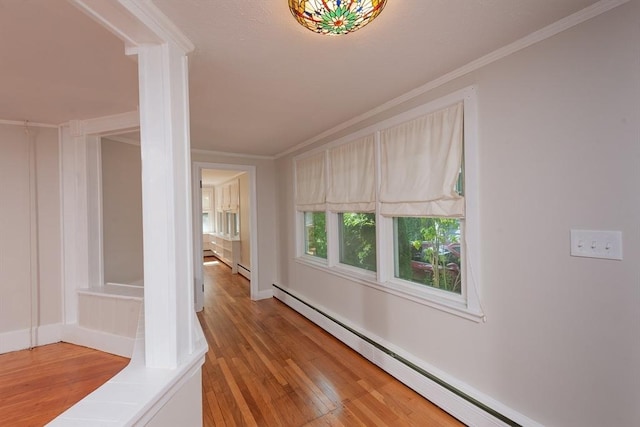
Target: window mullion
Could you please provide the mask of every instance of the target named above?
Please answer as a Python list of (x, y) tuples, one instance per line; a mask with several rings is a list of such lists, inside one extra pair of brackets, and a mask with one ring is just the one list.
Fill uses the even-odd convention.
[(326, 212), (327, 244), (327, 259), (329, 267), (335, 267), (339, 262), (339, 249), (338, 222), (338, 214), (333, 212), (328, 211)]

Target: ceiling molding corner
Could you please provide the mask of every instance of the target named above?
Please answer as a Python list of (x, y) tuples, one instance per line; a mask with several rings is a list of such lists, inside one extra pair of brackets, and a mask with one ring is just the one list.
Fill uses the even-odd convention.
[(162, 40), (173, 44), (180, 48), (185, 54), (191, 52), (195, 49), (195, 45), (188, 38), (162, 11), (153, 4), (151, 0), (118, 0), (131, 13), (142, 22)]
[(194, 50), (195, 46), (178, 28), (178, 27), (149, 0), (112, 0), (108, 1), (98, 0), (68, 0), (72, 4), (91, 17), (118, 37), (124, 41), (127, 54), (136, 53), (135, 47), (144, 44), (155, 44), (170, 43), (176, 46), (186, 54)]

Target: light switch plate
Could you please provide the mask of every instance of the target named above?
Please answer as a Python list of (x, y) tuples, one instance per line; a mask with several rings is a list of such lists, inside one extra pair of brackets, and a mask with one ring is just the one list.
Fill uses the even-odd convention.
[(574, 230), (571, 230), (571, 256), (607, 259), (622, 260), (622, 233), (618, 231)]

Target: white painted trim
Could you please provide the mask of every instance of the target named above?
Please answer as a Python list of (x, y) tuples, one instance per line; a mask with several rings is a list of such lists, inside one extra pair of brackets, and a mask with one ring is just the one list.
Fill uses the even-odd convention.
[(244, 277), (249, 280), (251, 280), (251, 274), (250, 270), (248, 270), (243, 266), (240, 264), (238, 264), (238, 273)]
[(90, 135), (85, 135), (86, 153), (87, 206), (88, 236), (88, 247), (89, 255), (86, 260), (89, 262), (88, 273), (88, 286), (92, 287), (104, 285), (104, 263), (103, 230), (103, 208), (102, 167), (102, 161), (101, 138), (95, 134)]
[(274, 297), (274, 291), (271, 289), (267, 290), (264, 290), (259, 292), (256, 299), (254, 300), (262, 300), (272, 298)]
[(140, 123), (140, 115), (138, 111), (132, 111), (123, 113), (89, 119), (83, 121), (85, 134), (96, 134), (100, 136), (107, 136), (114, 133), (117, 134), (139, 129)]
[(109, 140), (117, 142), (134, 146), (140, 147), (140, 141), (138, 140), (117, 135), (107, 135), (103, 137)]
[(31, 122), (27, 120), (23, 121), (10, 120), (6, 120), (0, 119), (0, 125), (6, 125), (25, 126), (25, 124), (29, 126), (30, 127), (53, 128), (57, 128), (60, 126), (53, 124), (47, 124), (43, 123)]
[(204, 308), (204, 275), (202, 262), (203, 244), (202, 229), (203, 231), (202, 212), (202, 189), (201, 185), (202, 179), (202, 169), (195, 164), (192, 168), (192, 219), (193, 227), (194, 279), (194, 303), (195, 311), (200, 313)]
[(202, 149), (191, 149), (191, 152), (197, 154), (209, 155), (226, 156), (240, 158), (254, 159), (263, 160), (275, 160), (276, 156), (246, 154), (230, 152), (219, 151)]
[(12, 331), (0, 333), (0, 354), (5, 353), (26, 349), (30, 348), (31, 334), (30, 329), (21, 329), (23, 330)]
[(146, 333), (145, 337), (146, 359), (148, 367), (163, 368), (175, 368), (192, 347), (190, 331), (200, 325), (194, 325), (191, 315), (194, 307), (193, 234), (191, 183), (192, 179), (189, 146), (188, 73), (186, 56), (174, 45), (169, 44), (140, 46), (138, 55), (139, 73), (143, 216), (144, 280), (148, 290), (145, 296)]
[[(96, 390), (52, 421), (48, 426), (63, 427), (95, 425), (141, 426), (147, 424), (195, 375), (200, 375), (207, 349), (207, 343), (201, 328), (193, 328), (194, 351), (181, 360), (175, 369), (150, 368), (145, 366), (144, 314), (141, 313), (133, 350), (130, 354), (131, 361), (127, 367)], [(182, 408), (186, 410), (197, 410), (199, 402), (192, 408)], [(193, 313), (194, 322), (197, 321)]]
[[(264, 292), (259, 292), (259, 256), (258, 252), (257, 197), (256, 165), (242, 165), (222, 163), (198, 162), (194, 162), (193, 166), (197, 171), (198, 180), (202, 177), (202, 169), (211, 169), (234, 170), (242, 171), (249, 174), (250, 208), (250, 246), (251, 267), (250, 274), (250, 299), (255, 300), (270, 298), (261, 296)], [(196, 204), (194, 202), (193, 209), (198, 213)], [(202, 238), (200, 236), (200, 253), (202, 253), (201, 246), (201, 242)], [(198, 266), (202, 270), (202, 263)], [(193, 250), (197, 250), (196, 246)]]
[(36, 335), (37, 339), (36, 344), (37, 346), (41, 346), (59, 342), (61, 341), (62, 331), (62, 323), (54, 323), (56, 324), (41, 325), (36, 328)]
[(28, 127), (25, 123), (25, 130), (29, 152), (29, 205), (30, 226), (29, 224), (30, 272), (30, 328), (31, 334), (30, 343), (30, 347), (37, 346), (37, 338), (36, 327), (39, 323), (40, 313), (40, 256), (39, 246), (40, 240), (38, 222), (38, 194), (37, 175), (36, 144), (34, 139), (29, 131)]
[(67, 287), (65, 280), (67, 276), (65, 269), (66, 265), (65, 258), (65, 225), (66, 221), (64, 217), (65, 209), (64, 202), (65, 198), (63, 181), (64, 177), (62, 151), (63, 153), (63, 127), (58, 127), (58, 173), (59, 193), (58, 197), (59, 209), (59, 227), (60, 231), (59, 238), (59, 249), (58, 260), (60, 267), (59, 274), (61, 315), (63, 325), (66, 321), (66, 315), (68, 306), (67, 295), (66, 291)]
[(165, 15), (150, 1), (142, 2), (138, 0), (119, 0), (125, 7), (149, 29), (155, 33), (159, 38), (165, 42), (174, 44), (179, 47), (182, 52), (186, 54), (194, 50), (195, 46), (167, 16)]
[[(31, 347), (31, 339), (32, 333), (30, 328), (0, 333), (0, 354), (27, 349)], [(36, 339), (32, 346), (41, 346), (54, 343), (61, 341), (61, 332), (62, 324), (57, 323), (55, 324), (45, 325), (34, 328), (34, 332)]]
[(128, 337), (112, 334), (101, 331), (84, 328), (76, 324), (64, 325), (61, 336), (62, 341), (91, 348), (124, 357), (130, 358), (133, 352), (135, 339)]
[(89, 263), (87, 259), (88, 247), (88, 220), (86, 198), (86, 168), (86, 147), (85, 138), (72, 132), (72, 128), (77, 131), (78, 125), (71, 124), (60, 128), (61, 201), (62, 239), (63, 245), (62, 256), (64, 312), (63, 317), (65, 324), (72, 324), (77, 322), (78, 305), (76, 289), (88, 286), (88, 269)]
[(274, 156), (277, 159), (298, 151), (312, 144), (357, 124), (367, 119), (391, 109), (458, 78), (542, 41), (628, 2), (630, 0), (602, 0), (579, 11), (492, 52), (466, 64), (461, 67), (412, 90), (375, 108), (344, 122)]
[(138, 53), (137, 49), (140, 45), (169, 43), (174, 45), (185, 54), (190, 52), (195, 48), (192, 42), (150, 1), (128, 0), (109, 1), (95, 0), (70, 0), (75, 6), (94, 19), (125, 42), (128, 54)]
[[(466, 424), (476, 427), (500, 427), (509, 425), (416, 371), (400, 361), (379, 349), (349, 330), (341, 326), (316, 310), (301, 302), (305, 300), (292, 291), (287, 289), (295, 298), (279, 289), (274, 287), (274, 297), (281, 301), (316, 324), (370, 361), (377, 366)], [(535, 427), (542, 427), (542, 425), (474, 388), (421, 360), (377, 336), (367, 331), (362, 330), (352, 325), (346, 320), (321, 307), (315, 307), (360, 334), (377, 343), (455, 388), (521, 425)]]

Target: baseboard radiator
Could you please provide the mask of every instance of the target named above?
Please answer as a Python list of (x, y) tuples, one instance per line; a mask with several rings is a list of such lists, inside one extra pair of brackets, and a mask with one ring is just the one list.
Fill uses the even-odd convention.
[(243, 265), (239, 263), (238, 264), (238, 273), (240, 274), (249, 280), (251, 280), (251, 274), (250, 270)]
[[(393, 351), (388, 347), (360, 332), (302, 299), (283, 287), (273, 284), (275, 297), (319, 326), (376, 365), (415, 391), (467, 425), (480, 427), (509, 426), (517, 427), (522, 426), (542, 427), (540, 424), (488, 397), (482, 401), (438, 376)], [(486, 404), (487, 399), (492, 404)]]

